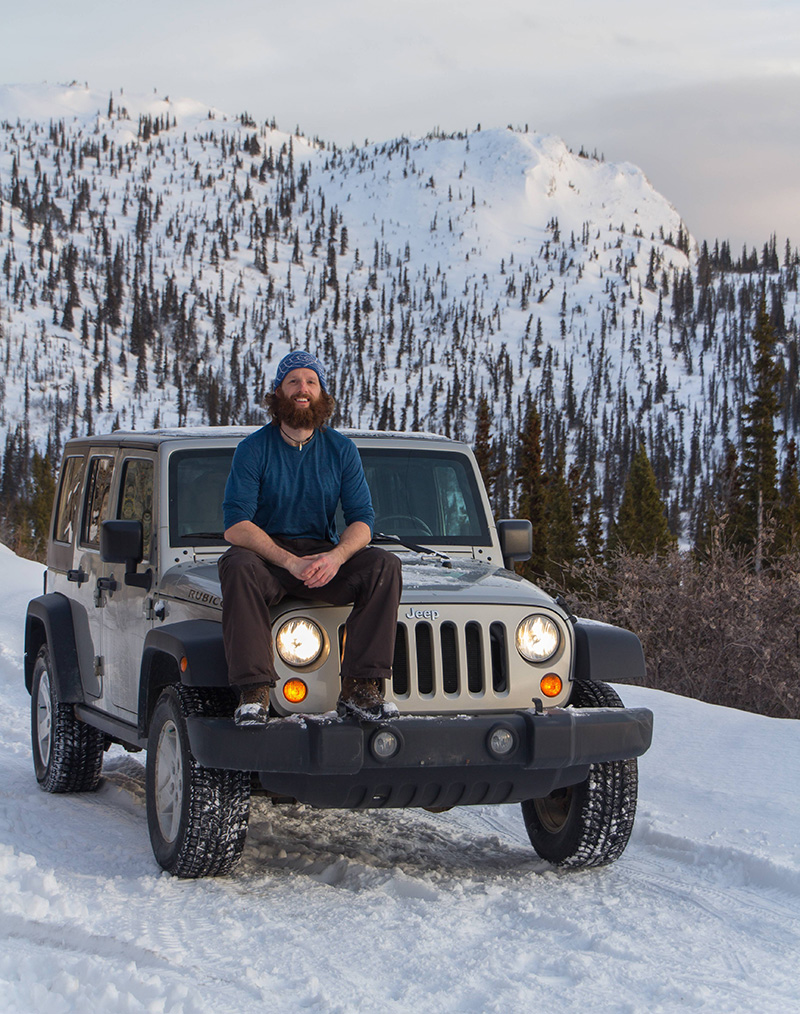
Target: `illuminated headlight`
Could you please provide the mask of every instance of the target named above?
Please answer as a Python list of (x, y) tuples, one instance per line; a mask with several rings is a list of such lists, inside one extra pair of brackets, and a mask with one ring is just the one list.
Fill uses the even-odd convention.
[(554, 621), (545, 615), (535, 614), (524, 619), (519, 625), (516, 632), (516, 645), (519, 652), (526, 660), (536, 663), (544, 662), (553, 656), (558, 649), (560, 642), (560, 635), (558, 627)]
[(286, 621), (280, 628), (275, 641), (277, 650), (280, 657), (286, 664), (295, 667), (303, 667), (311, 664), (318, 659), (323, 649), (324, 643), (322, 632), (315, 622), (301, 617)]

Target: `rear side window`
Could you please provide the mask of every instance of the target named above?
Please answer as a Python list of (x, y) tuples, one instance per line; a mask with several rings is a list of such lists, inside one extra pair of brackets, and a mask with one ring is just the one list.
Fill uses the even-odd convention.
[(128, 459), (123, 463), (123, 468), (118, 515), (120, 519), (141, 521), (143, 528), (143, 559), (151, 560), (153, 521), (153, 462), (148, 459)]
[(114, 458), (109, 456), (92, 457), (89, 465), (86, 502), (81, 535), (81, 545), (99, 549), (100, 531), (100, 524), (109, 517), (109, 506), (110, 490), (113, 473)]
[(82, 456), (70, 456), (63, 462), (53, 538), (57, 542), (71, 544), (74, 537), (79, 512), (82, 474), (84, 460)]

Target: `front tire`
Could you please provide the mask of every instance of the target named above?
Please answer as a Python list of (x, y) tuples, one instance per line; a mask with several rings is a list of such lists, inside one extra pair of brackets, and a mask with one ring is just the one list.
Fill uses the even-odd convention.
[(163, 869), (178, 877), (189, 878), (224, 875), (231, 871), (241, 857), (245, 842), (249, 817), (250, 787), (249, 772), (202, 768), (191, 755), (185, 718), (188, 714), (218, 714), (214, 693), (176, 686), (167, 688), (161, 695), (154, 710), (149, 730), (146, 769), (146, 799), (148, 823), (152, 847), (156, 860)]
[[(603, 866), (617, 860), (626, 847), (633, 828), (638, 794), (638, 767), (636, 758), (592, 764), (587, 779), (580, 784), (555, 790), (546, 797), (524, 801), (521, 806), (527, 832), (537, 855), (564, 868), (583, 868)], [(575, 682), (570, 703), (577, 707), (623, 707), (622, 701), (613, 689), (604, 682)]]
[(53, 673), (48, 645), (44, 644), (39, 650), (34, 664), (31, 699), (31, 728), (32, 752), (36, 777), (42, 789), (52, 793), (83, 792), (96, 790), (100, 782), (105, 742), (104, 733), (76, 719), (72, 705), (59, 701), (57, 684)]

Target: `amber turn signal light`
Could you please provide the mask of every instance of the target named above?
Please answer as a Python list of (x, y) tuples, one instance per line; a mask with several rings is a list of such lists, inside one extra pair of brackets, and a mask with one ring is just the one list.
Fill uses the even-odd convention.
[(298, 678), (292, 678), (285, 683), (283, 687), (283, 694), (287, 701), (292, 704), (299, 704), (307, 697), (308, 689), (304, 681)]
[(553, 672), (544, 676), (540, 682), (540, 688), (542, 693), (545, 697), (552, 698), (558, 696), (561, 692), (563, 684), (561, 678)]

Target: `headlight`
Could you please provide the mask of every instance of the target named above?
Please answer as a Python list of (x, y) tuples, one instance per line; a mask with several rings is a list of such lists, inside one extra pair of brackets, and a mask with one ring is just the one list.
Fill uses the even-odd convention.
[(518, 625), (516, 633), (516, 646), (522, 657), (531, 662), (538, 663), (546, 661), (554, 655), (558, 649), (560, 642), (560, 634), (556, 623), (548, 617), (540, 614), (535, 614), (526, 618)]
[(288, 665), (295, 667), (301, 667), (310, 665), (318, 659), (323, 649), (324, 643), (322, 632), (316, 623), (306, 618), (296, 618), (287, 621), (280, 627), (275, 640), (276, 648), (281, 659)]

